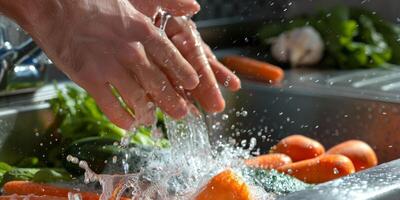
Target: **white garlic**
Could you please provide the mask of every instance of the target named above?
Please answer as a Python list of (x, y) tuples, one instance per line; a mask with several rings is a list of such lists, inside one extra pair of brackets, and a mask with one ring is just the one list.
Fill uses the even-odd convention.
[(313, 27), (309, 26), (298, 28), (283, 33), (276, 38), (271, 39), (272, 45), (271, 50), (272, 56), (276, 59), (281, 62), (290, 63), (292, 67), (304, 65), (310, 65), (318, 63), (322, 59), (324, 51), (324, 44), (322, 39), (320, 35)]

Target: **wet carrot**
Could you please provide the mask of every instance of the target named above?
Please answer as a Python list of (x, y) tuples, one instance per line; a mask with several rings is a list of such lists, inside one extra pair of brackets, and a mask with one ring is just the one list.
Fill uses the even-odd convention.
[(338, 154), (343, 155), (349, 158), (353, 163), (356, 171), (358, 171), (373, 167), (377, 165), (378, 164), (378, 160), (376, 155), (373, 149), (366, 143), (362, 141), (358, 140), (350, 140), (345, 142), (344, 142), (337, 145), (333, 147), (326, 152), (329, 154)]
[(62, 188), (46, 184), (32, 183), (34, 182), (24, 181), (10, 181), (12, 182), (7, 182), (3, 187), (4, 192), (7, 194), (29, 195), (31, 194), (40, 196), (45, 195), (60, 197), (68, 197), (68, 193), (80, 193), (83, 199), (86, 200), (97, 200), (99, 199), (99, 195), (94, 193), (85, 192), (81, 192), (70, 189)]
[(284, 154), (278, 153), (275, 153), (271, 154), (267, 154), (248, 159), (245, 162), (246, 165), (252, 167), (266, 169), (275, 169), (284, 165), (292, 163), (292, 161), (290, 157)]
[[(99, 200), (99, 195), (95, 193), (87, 192), (82, 192), (71, 189), (63, 188), (50, 185), (46, 184), (35, 183), (27, 181), (9, 181), (11, 182), (7, 182), (3, 187), (3, 190), (5, 194), (9, 194), (9, 195), (13, 194), (22, 195), (53, 196), (58, 197), (68, 197), (68, 193), (73, 193), (80, 194), (83, 200)], [(123, 199), (127, 200), (127, 198), (120, 198)]]
[(284, 71), (280, 68), (274, 65), (268, 63), (245, 57), (239, 56), (227, 56), (223, 58), (222, 63), (232, 70), (244, 75), (254, 78), (258, 80), (270, 82), (275, 83), (282, 81), (284, 77)]
[(311, 159), (301, 161), (285, 165), (276, 169), (279, 171), (295, 177), (305, 182), (310, 183), (321, 183), (335, 179), (344, 176), (354, 173), (355, 169), (353, 164), (350, 159), (342, 155), (334, 154), (324, 154), (324, 155)]
[(0, 200), (27, 200), (25, 199), (34, 200), (68, 200), (68, 198), (66, 197), (62, 197), (48, 196), (44, 196), (26, 195), (9, 195), (7, 196), (0, 196)]
[(250, 191), (248, 187), (243, 180), (235, 174), (232, 170), (228, 169), (213, 177), (208, 183), (200, 192), (195, 199), (198, 200), (250, 200), (251, 198)]
[(271, 153), (280, 153), (288, 155), (292, 160), (294, 162), (314, 158), (318, 156), (324, 154), (325, 150), (324, 146), (317, 141), (307, 137), (300, 135), (291, 135), (281, 140), (278, 144), (271, 148)]

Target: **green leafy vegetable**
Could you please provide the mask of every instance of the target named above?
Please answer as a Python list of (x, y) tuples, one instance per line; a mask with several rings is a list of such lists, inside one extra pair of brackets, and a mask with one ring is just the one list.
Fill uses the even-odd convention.
[[(62, 140), (72, 142), (84, 138), (97, 136), (119, 140), (128, 133), (124, 130), (111, 123), (101, 111), (94, 100), (84, 91), (76, 87), (68, 86), (66, 92), (59, 90), (57, 92), (57, 98), (53, 99), (50, 103), (59, 124), (57, 128), (62, 137)], [(166, 143), (166, 140), (157, 140), (153, 139), (149, 128), (145, 128), (141, 127), (134, 135), (132, 141), (133, 143), (141, 145), (160, 146), (164, 147)], [(117, 91), (113, 92), (117, 95)]]
[(72, 180), (72, 176), (67, 172), (63, 169), (38, 168), (11, 168), (4, 174), (1, 181), (1, 185), (3, 185), (8, 182), (11, 181), (19, 180), (26, 181), (31, 181), (43, 183), (57, 182), (64, 181), (68, 181)]
[(1, 183), (3, 179), (5, 174), (9, 171), (13, 169), (14, 168), (9, 165), (3, 162), (0, 162), (0, 183)]
[(333, 9), (321, 11), (319, 14), (312, 16), (302, 16), (285, 23), (279, 23), (266, 26), (260, 30), (259, 35), (263, 41), (268, 41), (268, 38), (274, 37), (283, 32), (302, 26), (309, 25), (315, 28), (321, 35), (325, 43), (325, 55), (323, 60), (319, 65), (345, 69), (389, 67), (400, 63), (400, 46), (399, 42), (400, 34), (400, 27), (385, 21), (372, 13), (361, 9), (352, 9), (345, 7), (338, 7)]
[(36, 168), (14, 168), (4, 174), (1, 185), (5, 184), (7, 182), (17, 180), (27, 181), (32, 180), (32, 179), (34, 176), (40, 169)]

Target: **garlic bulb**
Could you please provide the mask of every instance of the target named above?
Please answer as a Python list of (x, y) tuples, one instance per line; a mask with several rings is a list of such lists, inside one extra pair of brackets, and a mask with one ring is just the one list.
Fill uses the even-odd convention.
[(276, 38), (271, 40), (272, 44), (271, 51), (274, 58), (281, 62), (290, 63), (292, 67), (295, 67), (303, 65), (310, 65), (318, 63), (322, 59), (324, 50), (324, 44), (322, 39), (320, 35), (313, 27), (309, 26), (298, 28), (283, 33)]

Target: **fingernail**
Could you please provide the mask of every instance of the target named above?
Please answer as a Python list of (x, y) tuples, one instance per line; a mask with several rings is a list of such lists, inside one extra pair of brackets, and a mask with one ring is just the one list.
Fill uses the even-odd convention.
[(174, 111), (174, 118), (178, 119), (182, 119), (183, 118), (188, 114), (189, 110), (186, 104), (187, 103), (180, 103), (180, 105), (179, 107), (178, 105)]
[(198, 78), (197, 72), (195, 75), (191, 75), (191, 76), (187, 78), (184, 88), (187, 90), (192, 90), (194, 89), (199, 85), (200, 81), (199, 76)]

